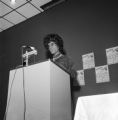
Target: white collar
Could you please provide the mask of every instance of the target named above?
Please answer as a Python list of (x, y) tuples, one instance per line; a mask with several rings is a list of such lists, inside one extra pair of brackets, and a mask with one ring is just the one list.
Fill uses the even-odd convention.
[(61, 57), (62, 56), (64, 55), (60, 54), (59, 55), (53, 58), (52, 60), (54, 61)]

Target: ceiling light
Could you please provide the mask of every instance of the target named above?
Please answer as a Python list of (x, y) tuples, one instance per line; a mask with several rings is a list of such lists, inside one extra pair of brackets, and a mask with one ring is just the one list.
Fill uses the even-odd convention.
[(16, 0), (10, 0), (12, 5), (14, 5), (16, 2)]

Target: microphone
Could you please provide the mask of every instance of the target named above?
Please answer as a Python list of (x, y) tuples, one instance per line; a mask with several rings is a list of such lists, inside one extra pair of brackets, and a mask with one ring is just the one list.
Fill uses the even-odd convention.
[(29, 46), (32, 50), (35, 50), (35, 47)]
[(24, 45), (20, 47), (24, 48), (27, 46)]
[(26, 45), (23, 45), (22, 48), (29, 48), (33, 50), (35, 50), (35, 47), (30, 46)]

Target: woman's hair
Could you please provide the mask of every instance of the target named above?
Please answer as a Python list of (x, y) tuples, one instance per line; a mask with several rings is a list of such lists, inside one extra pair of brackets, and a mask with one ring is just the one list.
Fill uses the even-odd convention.
[(64, 55), (66, 54), (66, 53), (63, 47), (64, 47), (63, 39), (57, 34), (56, 34), (52, 33), (54, 34), (49, 34), (44, 37), (44, 46), (46, 49), (46, 57), (51, 59), (52, 57), (53, 59), (53, 55), (50, 53), (48, 44), (51, 42), (54, 42), (59, 48), (60, 53)]

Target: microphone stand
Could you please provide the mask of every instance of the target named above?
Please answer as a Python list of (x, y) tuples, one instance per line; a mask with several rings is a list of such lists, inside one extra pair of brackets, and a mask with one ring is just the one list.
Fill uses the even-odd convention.
[(29, 57), (27, 49), (25, 53), (26, 55), (27, 56), (23, 57), (24, 54), (23, 53), (24, 47), (22, 45), (21, 50), (21, 57), (22, 65), (24, 66), (28, 66), (28, 61)]
[[(37, 54), (37, 50), (33, 47), (29, 47), (31, 48), (31, 51), (28, 51), (27, 48), (24, 54), (23, 52), (24, 48), (23, 50), (24, 46), (23, 45), (21, 51), (22, 55), (22, 64), (24, 67), (24, 63), (25, 61), (25, 66), (28, 66), (29, 62), (29, 57), (33, 55), (38, 55)], [(35, 61), (35, 56), (34, 57), (34, 63)]]
[[(28, 66), (28, 58), (29, 60), (28, 54), (25, 58), (26, 66)], [(26, 55), (28, 52), (29, 51), (26, 51)]]
[(21, 56), (22, 66), (24, 66), (23, 61), (23, 56), (22, 58), (23, 54), (23, 48), (25, 47), (21, 46)]

